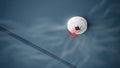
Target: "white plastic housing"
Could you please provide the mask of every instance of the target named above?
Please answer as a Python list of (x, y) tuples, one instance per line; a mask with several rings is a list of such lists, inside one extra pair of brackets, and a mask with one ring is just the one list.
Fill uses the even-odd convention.
[(68, 29), (72, 34), (73, 32), (74, 30), (75, 32), (75, 34), (80, 34), (84, 33), (87, 29), (87, 22), (85, 18), (78, 16), (74, 16), (76, 17), (73, 17), (69, 19), (67, 25)]

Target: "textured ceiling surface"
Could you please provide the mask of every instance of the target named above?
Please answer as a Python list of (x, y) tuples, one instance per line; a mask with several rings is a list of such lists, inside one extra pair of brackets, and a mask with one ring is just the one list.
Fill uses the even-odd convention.
[[(120, 68), (120, 8), (120, 1), (118, 0), (0, 0), (0, 68)], [(67, 29), (66, 24), (69, 18), (73, 17), (71, 16), (82, 16), (86, 18), (88, 22), (88, 28), (86, 32), (85, 33), (74, 38), (72, 37), (71, 36)]]

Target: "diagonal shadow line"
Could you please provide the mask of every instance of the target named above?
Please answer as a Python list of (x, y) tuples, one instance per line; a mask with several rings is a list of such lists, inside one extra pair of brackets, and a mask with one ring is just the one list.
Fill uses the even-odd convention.
[(78, 68), (76, 66), (66, 61), (59, 57), (44, 49), (31, 42), (27, 40), (12, 32), (1, 26), (0, 27), (0, 31), (4, 31), (8, 33), (8, 35), (9, 35), (22, 42), (25, 44), (27, 44), (29, 46), (38, 50), (51, 57), (64, 64), (71, 68)]

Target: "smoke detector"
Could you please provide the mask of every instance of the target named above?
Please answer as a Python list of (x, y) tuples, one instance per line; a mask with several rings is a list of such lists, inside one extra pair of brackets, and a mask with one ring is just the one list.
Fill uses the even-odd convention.
[(86, 19), (80, 16), (75, 16), (71, 18), (70, 18), (67, 23), (67, 27), (70, 32), (72, 35), (76, 35), (83, 34), (87, 29), (87, 23)]

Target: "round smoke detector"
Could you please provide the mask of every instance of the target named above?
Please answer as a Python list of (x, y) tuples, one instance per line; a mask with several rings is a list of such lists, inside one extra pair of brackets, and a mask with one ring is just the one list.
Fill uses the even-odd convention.
[(87, 22), (85, 18), (79, 16), (75, 16), (73, 17), (68, 20), (67, 27), (71, 34), (76, 35), (84, 33), (87, 29)]

